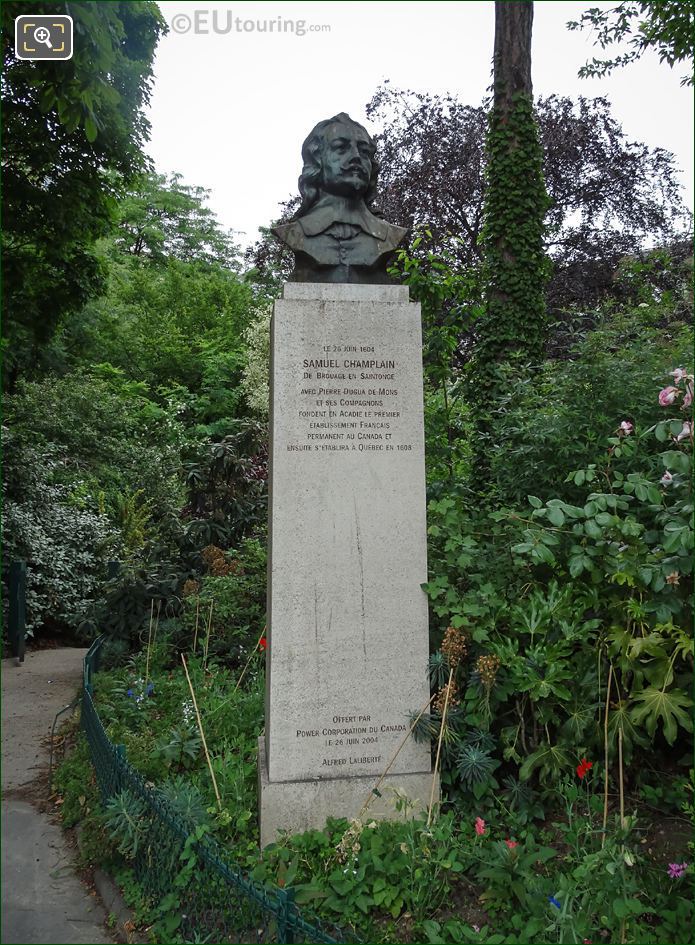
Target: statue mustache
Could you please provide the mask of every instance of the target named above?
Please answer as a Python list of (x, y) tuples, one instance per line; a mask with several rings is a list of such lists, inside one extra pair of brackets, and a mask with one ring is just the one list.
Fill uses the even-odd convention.
[(358, 157), (353, 157), (347, 162), (341, 165), (341, 172), (354, 171), (358, 171), (362, 176), (367, 177), (367, 171), (362, 160)]

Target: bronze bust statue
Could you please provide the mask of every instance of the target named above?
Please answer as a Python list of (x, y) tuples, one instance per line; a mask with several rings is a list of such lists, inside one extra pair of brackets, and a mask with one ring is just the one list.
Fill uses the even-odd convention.
[(290, 222), (273, 228), (273, 234), (295, 252), (295, 268), (290, 279), (297, 282), (316, 282), (386, 284), (391, 282), (386, 270), (392, 256), (406, 234), (406, 228), (387, 223), (369, 209), (375, 195), (378, 165), (375, 159), (375, 145), (368, 132), (344, 112), (317, 124), (302, 145), (303, 170), (299, 180), (301, 206)]

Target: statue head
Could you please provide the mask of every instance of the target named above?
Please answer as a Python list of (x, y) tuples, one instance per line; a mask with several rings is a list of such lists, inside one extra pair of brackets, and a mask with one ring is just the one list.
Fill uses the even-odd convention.
[(375, 197), (378, 166), (375, 157), (375, 144), (365, 128), (353, 120), (345, 113), (341, 113), (317, 124), (303, 143), (302, 149), (303, 167), (299, 182), (302, 203), (294, 218), (304, 216), (325, 192), (354, 199), (362, 198), (368, 207)]

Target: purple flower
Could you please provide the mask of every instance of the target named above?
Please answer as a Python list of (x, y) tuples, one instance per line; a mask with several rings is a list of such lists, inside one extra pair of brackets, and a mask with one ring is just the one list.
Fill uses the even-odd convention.
[(668, 869), (668, 876), (672, 879), (681, 879), (689, 865), (686, 861), (682, 863), (670, 863)]
[(154, 692), (154, 684), (150, 681), (147, 686), (146, 693), (148, 696), (153, 694)]
[(548, 896), (548, 901), (557, 908), (561, 910), (561, 904), (556, 898), (552, 896)]
[(132, 689), (128, 689), (127, 692), (127, 696), (132, 698), (134, 695), (134, 694)]

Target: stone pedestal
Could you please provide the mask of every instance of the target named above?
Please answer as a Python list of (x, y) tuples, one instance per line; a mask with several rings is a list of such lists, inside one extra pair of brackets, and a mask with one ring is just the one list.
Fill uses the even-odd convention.
[[(283, 299), (276, 301), (272, 327), (271, 362), (270, 538), (265, 742), (258, 755), (262, 846), (276, 839), (278, 830), (298, 831), (323, 826), (327, 816), (354, 818), (408, 731), (410, 712), (419, 712), (429, 699), (427, 601), (420, 585), (427, 580), (422, 372), (420, 306), (409, 302), (406, 286), (286, 284)], [(405, 791), (422, 811), (428, 804), (432, 782), (429, 746), (409, 738), (390, 772), (387, 784)], [(392, 790), (384, 789), (380, 807), (370, 806), (370, 815), (396, 816)]]

